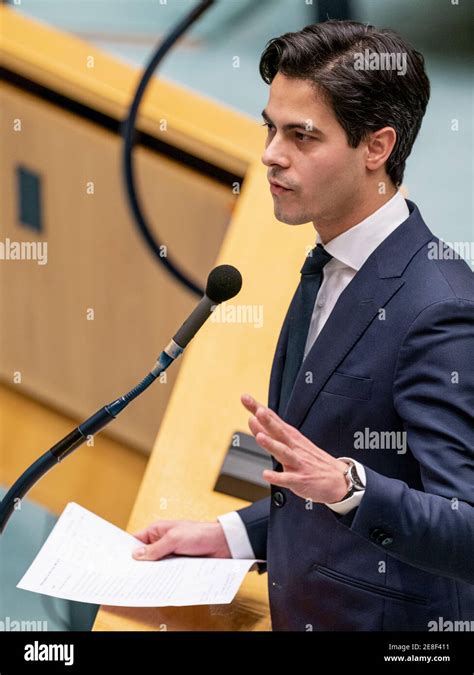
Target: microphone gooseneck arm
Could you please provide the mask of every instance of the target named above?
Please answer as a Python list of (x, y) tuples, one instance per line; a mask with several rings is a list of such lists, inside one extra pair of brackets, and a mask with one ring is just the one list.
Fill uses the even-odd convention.
[(183, 352), (183, 348), (172, 339), (168, 345), (161, 353), (151, 371), (129, 392), (98, 410), (53, 446), (33, 463), (18, 479), (6, 494), (0, 504), (0, 535), (4, 530), (10, 517), (22, 499), (36, 482), (54, 466), (59, 463), (91, 437), (113, 421), (125, 407), (147, 389), (166, 368)]

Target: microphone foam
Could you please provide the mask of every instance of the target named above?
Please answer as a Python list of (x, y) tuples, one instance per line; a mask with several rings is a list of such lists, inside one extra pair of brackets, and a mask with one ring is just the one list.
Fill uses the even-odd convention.
[(233, 266), (224, 264), (216, 267), (209, 273), (205, 292), (208, 298), (217, 304), (227, 300), (238, 294), (242, 286), (242, 277), (239, 271)]

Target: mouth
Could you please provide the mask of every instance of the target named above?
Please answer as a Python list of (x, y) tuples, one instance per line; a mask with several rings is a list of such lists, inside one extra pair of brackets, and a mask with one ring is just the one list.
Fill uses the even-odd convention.
[(270, 190), (272, 194), (274, 194), (278, 195), (288, 193), (292, 191), (291, 189), (287, 188), (286, 188), (278, 183), (270, 181)]

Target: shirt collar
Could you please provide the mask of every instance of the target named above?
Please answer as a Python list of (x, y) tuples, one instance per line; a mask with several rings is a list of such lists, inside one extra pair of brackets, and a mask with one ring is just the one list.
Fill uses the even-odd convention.
[[(359, 223), (336, 237), (324, 245), (325, 250), (332, 255), (334, 259), (355, 270), (359, 270), (371, 254), (387, 236), (409, 217), (410, 213), (406, 202), (401, 193), (397, 190), (396, 194), (376, 211)], [(318, 232), (316, 243), (322, 243)]]

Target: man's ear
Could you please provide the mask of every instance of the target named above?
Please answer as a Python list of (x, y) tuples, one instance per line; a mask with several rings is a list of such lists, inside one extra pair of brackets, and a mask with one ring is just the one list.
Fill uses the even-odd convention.
[(385, 164), (389, 157), (392, 151), (397, 139), (396, 131), (391, 127), (385, 127), (374, 132), (371, 132), (366, 140), (367, 147), (366, 154), (366, 168), (372, 171), (376, 170)]

